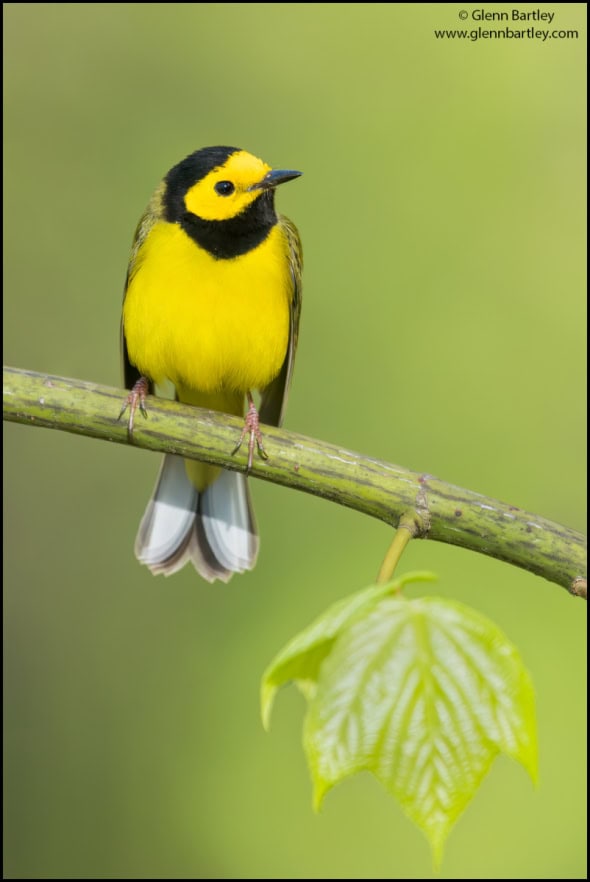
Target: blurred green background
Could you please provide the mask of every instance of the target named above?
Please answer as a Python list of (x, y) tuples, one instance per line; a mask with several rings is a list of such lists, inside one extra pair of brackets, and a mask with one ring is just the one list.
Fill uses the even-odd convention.
[[(5, 4), (5, 282), (4, 329), (6, 364), (120, 386), (118, 344), (122, 289), (133, 229), (153, 189), (168, 168), (200, 146), (231, 143), (305, 175), (278, 194), (279, 207), (298, 223), (305, 247), (304, 308), (287, 428), (444, 478), (582, 530), (585, 516), (585, 4), (517, 5), (556, 13), (553, 27), (579, 29), (579, 40), (435, 40), (432, 29), (463, 27), (454, 4), (224, 4)], [(257, 691), (264, 667), (286, 640), (336, 599), (372, 581), (391, 538), (386, 525), (318, 499), (257, 481), (252, 484), (263, 545), (256, 570), (223, 586), (205, 584), (189, 568), (169, 580), (155, 578), (132, 557), (135, 533), (156, 476), (159, 458), (145, 451), (9, 424), (5, 426), (4, 872), (6, 877), (285, 878), (429, 878), (433, 870), (426, 841), (370, 776), (359, 776), (333, 791), (316, 817), (301, 744), (302, 698), (292, 689), (280, 693), (270, 736), (261, 727)], [(442, 878), (584, 878), (586, 806), (585, 607), (557, 586), (493, 560), (435, 543), (415, 542), (405, 554), (402, 570), (433, 569), (441, 575), (435, 593), (459, 599), (490, 616), (519, 648), (537, 684), (541, 786), (535, 792), (521, 767), (500, 758), (449, 840)]]

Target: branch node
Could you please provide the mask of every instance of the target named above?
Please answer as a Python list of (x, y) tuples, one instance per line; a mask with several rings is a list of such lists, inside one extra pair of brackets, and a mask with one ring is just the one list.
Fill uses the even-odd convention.
[(570, 587), (570, 593), (576, 596), (578, 596), (584, 599), (587, 599), (587, 582), (586, 578), (580, 577), (574, 579)]
[(415, 509), (411, 509), (405, 511), (401, 516), (398, 523), (398, 529), (404, 529), (409, 532), (411, 538), (425, 538), (430, 526), (430, 517), (428, 511)]

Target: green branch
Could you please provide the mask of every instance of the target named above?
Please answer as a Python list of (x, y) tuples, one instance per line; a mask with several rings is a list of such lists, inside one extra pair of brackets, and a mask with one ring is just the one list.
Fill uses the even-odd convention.
[[(395, 527), (411, 511), (422, 528), (417, 536), (460, 546), (524, 568), (566, 588), (572, 594), (585, 597), (586, 543), (584, 535), (510, 505), (452, 485), (430, 475), (418, 473), (275, 427), (264, 426), (264, 438), (269, 461), (255, 460), (250, 473), (256, 477), (317, 495), (377, 518)], [(136, 418), (133, 439), (128, 434), (126, 421), (117, 419), (126, 393), (121, 389), (10, 368), (4, 368), (4, 420), (55, 429), (163, 452), (169, 452), (245, 472), (247, 453), (231, 454), (243, 424), (239, 418), (152, 397), (148, 398), (149, 419)]]

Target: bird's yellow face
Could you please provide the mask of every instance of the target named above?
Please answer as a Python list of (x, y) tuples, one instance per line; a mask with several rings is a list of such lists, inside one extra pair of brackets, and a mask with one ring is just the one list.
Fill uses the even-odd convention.
[(184, 197), (186, 209), (204, 220), (215, 221), (227, 220), (241, 214), (260, 194), (260, 189), (250, 189), (260, 183), (271, 170), (270, 166), (246, 151), (239, 151), (230, 155), (224, 164), (212, 170), (202, 179), (188, 189)]

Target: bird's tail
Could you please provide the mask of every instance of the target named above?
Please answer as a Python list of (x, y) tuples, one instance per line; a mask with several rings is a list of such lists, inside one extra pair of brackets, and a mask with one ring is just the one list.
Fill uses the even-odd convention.
[(217, 579), (227, 582), (234, 572), (243, 572), (254, 567), (258, 553), (259, 541), (246, 477), (240, 473), (222, 470), (217, 478), (200, 493), (187, 476), (184, 460), (180, 457), (168, 454), (164, 458), (152, 497), (142, 518), (135, 544), (135, 556), (155, 574), (171, 575), (190, 561), (202, 577), (212, 582)]

